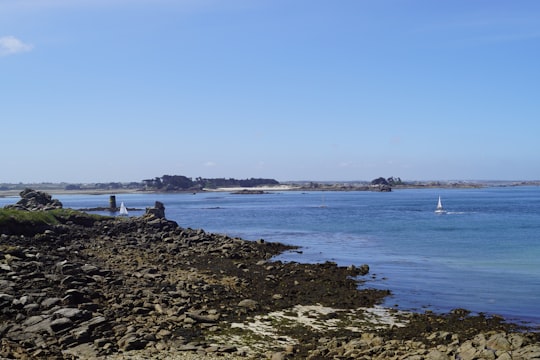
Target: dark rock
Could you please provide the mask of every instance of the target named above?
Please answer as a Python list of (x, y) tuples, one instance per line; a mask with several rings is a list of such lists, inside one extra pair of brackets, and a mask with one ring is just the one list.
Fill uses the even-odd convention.
[(82, 343), (62, 351), (63, 358), (68, 359), (96, 359), (99, 355), (94, 346), (86, 343)]
[(146, 211), (145, 216), (148, 217), (152, 217), (160, 219), (165, 219), (165, 208), (164, 204), (158, 201), (156, 201), (154, 207), (152, 208), (147, 208)]
[(123, 351), (139, 350), (144, 348), (148, 342), (142, 338), (141, 338), (135, 334), (127, 334), (127, 335), (121, 338), (118, 342), (119, 349)]
[(89, 311), (83, 310), (76, 308), (62, 308), (58, 310), (57, 310), (53, 313), (53, 317), (57, 318), (59, 317), (63, 317), (68, 318), (74, 321), (80, 321), (87, 320), (91, 318), (91, 314)]
[(262, 190), (243, 189), (242, 189), (231, 193), (234, 194), (238, 194), (242, 195), (246, 194), (248, 195), (252, 194), (256, 195), (261, 194), (271, 194), (268, 192), (266, 192)]
[(24, 331), (27, 333), (48, 334), (52, 334), (53, 332), (51, 325), (51, 321), (50, 318), (42, 318), (38, 321), (34, 323), (33, 321), (37, 320), (39, 319), (34, 317), (32, 322), (30, 322), (28, 326), (26, 326)]
[(78, 289), (68, 289), (65, 293), (65, 295), (62, 299), (62, 303), (68, 305), (76, 305), (84, 303), (89, 301), (89, 300), (83, 292)]
[(9, 294), (0, 294), (0, 308), (4, 307), (11, 304), (13, 302), (14, 298), (14, 296)]
[(72, 327), (73, 323), (73, 321), (68, 318), (62, 317), (51, 321), (50, 324), (51, 329), (56, 333), (61, 332), (61, 331), (66, 329)]
[(50, 308), (60, 303), (61, 303), (62, 299), (57, 297), (51, 297), (53, 298), (48, 298), (44, 299), (41, 303), (41, 307), (45, 308), (46, 309)]
[(89, 327), (87, 326), (79, 326), (71, 331), (71, 335), (72, 335), (74, 340), (80, 343), (88, 342), (91, 338), (92, 333)]
[(347, 269), (349, 271), (354, 275), (356, 276), (360, 275), (363, 276), (368, 274), (370, 269), (369, 266), (370, 265), (364, 264), (359, 267), (357, 267), (354, 265), (349, 266)]
[(99, 326), (107, 323), (107, 321), (105, 317), (103, 316), (95, 316), (89, 320), (80, 324), (82, 326), (88, 327), (89, 329), (93, 329)]

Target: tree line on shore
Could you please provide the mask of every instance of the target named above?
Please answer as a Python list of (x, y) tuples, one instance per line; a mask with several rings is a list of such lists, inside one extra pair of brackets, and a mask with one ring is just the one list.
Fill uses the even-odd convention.
[(198, 177), (194, 180), (185, 176), (179, 175), (162, 175), (164, 176), (151, 179), (143, 180), (143, 185), (145, 189), (154, 190), (176, 191), (181, 190), (201, 190), (204, 188), (235, 187), (253, 187), (267, 185), (279, 185), (278, 181), (274, 179), (256, 178), (245, 179), (223, 178), (206, 178)]
[(212, 189), (222, 187), (252, 187), (270, 185), (279, 185), (278, 181), (274, 179), (256, 178), (243, 179), (225, 178), (206, 178), (198, 177), (194, 179), (181, 175), (165, 175), (150, 179), (146, 179), (139, 182), (122, 183), (118, 182), (87, 184), (68, 184), (64, 186), (65, 190), (102, 189), (102, 190), (133, 189), (163, 191), (199, 191), (203, 189)]

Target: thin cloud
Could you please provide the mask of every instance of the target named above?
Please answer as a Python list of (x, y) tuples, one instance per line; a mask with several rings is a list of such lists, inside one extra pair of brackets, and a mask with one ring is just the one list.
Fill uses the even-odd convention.
[(211, 161), (208, 161), (203, 164), (206, 167), (215, 167), (217, 164), (215, 162)]
[(338, 164), (339, 167), (343, 168), (347, 168), (354, 167), (354, 164), (350, 162), (346, 161), (343, 161)]
[(4, 36), (0, 38), (0, 56), (6, 56), (31, 51), (33, 48), (33, 46), (25, 43), (13, 36)]

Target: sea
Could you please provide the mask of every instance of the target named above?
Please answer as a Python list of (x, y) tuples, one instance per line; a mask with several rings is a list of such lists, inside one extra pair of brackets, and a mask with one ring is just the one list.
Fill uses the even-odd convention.
[[(458, 308), (470, 310), (474, 314), (499, 315), (510, 321), (540, 329), (540, 186), (511, 186), (467, 189), (453, 189), (439, 188), (394, 190), (386, 193), (363, 191), (339, 192), (319, 192), (279, 191), (262, 194), (239, 195), (227, 192), (211, 192), (192, 194), (116, 194), (117, 203), (124, 202), (133, 217), (141, 214), (158, 200), (165, 205), (166, 217), (183, 227), (224, 234), (249, 240), (264, 240), (298, 246), (298, 249), (281, 254), (274, 259), (289, 262), (316, 263), (331, 261), (343, 266), (369, 264), (370, 274), (361, 278), (360, 288), (388, 289), (392, 292), (383, 305), (405, 311), (445, 313)], [(108, 206), (110, 195), (55, 195), (66, 207), (79, 209)], [(439, 195), (447, 214), (434, 214)], [(0, 198), (0, 206), (16, 202), (17, 198)]]

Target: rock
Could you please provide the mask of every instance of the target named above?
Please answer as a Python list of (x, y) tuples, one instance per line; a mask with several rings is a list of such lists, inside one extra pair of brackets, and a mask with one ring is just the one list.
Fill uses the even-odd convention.
[(144, 348), (146, 346), (147, 342), (148, 341), (146, 341), (135, 334), (127, 334), (118, 341), (118, 347), (123, 351), (139, 350)]
[(11, 266), (7, 265), (9, 264), (0, 263), (0, 270), (6, 272), (10, 272), (12, 271)]
[(0, 294), (0, 307), (3, 307), (7, 305), (12, 303), (15, 297), (13, 295), (7, 294)]
[(63, 207), (62, 203), (56, 199), (52, 199), (51, 195), (43, 192), (27, 188), (19, 193), (21, 198), (16, 204), (10, 205), (5, 206), (5, 208), (11, 208), (30, 211), (47, 210), (59, 208)]
[(53, 317), (63, 317), (68, 318), (74, 321), (87, 320), (91, 318), (91, 314), (89, 311), (83, 310), (76, 308), (62, 308), (58, 310), (57, 310), (53, 313)]
[(244, 299), (237, 304), (237, 306), (249, 309), (250, 310), (255, 310), (259, 307), (259, 303), (257, 301), (250, 299)]
[(81, 326), (85, 326), (91, 329), (93, 329), (99, 326), (100, 325), (105, 324), (107, 321), (105, 317), (103, 316), (95, 316), (89, 320), (80, 324)]
[(154, 207), (152, 208), (147, 208), (146, 210), (145, 217), (156, 218), (161, 219), (165, 219), (165, 207), (163, 203), (158, 201), (156, 201)]
[(425, 359), (428, 360), (448, 360), (451, 358), (446, 354), (445, 354), (438, 350), (432, 350), (426, 355)]
[(369, 273), (370, 269), (369, 265), (365, 264), (362, 264), (359, 269), (360, 275), (367, 275)]
[(514, 359), (510, 353), (506, 352), (501, 354), (497, 357), (497, 360), (512, 360)]
[(62, 317), (57, 319), (50, 322), (50, 326), (52, 330), (56, 333), (60, 332), (70, 327), (72, 327), (73, 323), (73, 321), (68, 318), (67, 318)]
[(91, 335), (91, 331), (89, 327), (87, 326), (79, 326), (71, 331), (71, 334), (76, 341), (80, 343), (86, 342), (90, 340)]
[(61, 303), (62, 299), (57, 297), (52, 297), (43, 300), (40, 305), (44, 308), (47, 309), (52, 307), (60, 303)]
[(368, 274), (370, 269), (369, 266), (370, 265), (364, 264), (359, 267), (354, 266), (356, 265), (349, 265), (351, 266), (347, 267), (347, 270), (355, 275), (359, 275), (363, 276)]
[(207, 323), (214, 323), (218, 321), (219, 319), (219, 314), (204, 314), (203, 315), (201, 311), (188, 311), (190, 312), (186, 312), (186, 315), (195, 320), (198, 322)]
[(458, 353), (460, 359), (465, 360), (472, 360), (476, 358), (477, 356), (477, 350), (474, 346), (472, 342), (473, 341), (466, 341), (465, 343), (460, 346), (457, 352), (457, 355)]
[(272, 360), (285, 360), (287, 355), (282, 352), (276, 352), (272, 354), (271, 359)]
[(100, 274), (100, 270), (99, 267), (89, 264), (84, 264), (80, 269), (85, 273), (88, 275), (93, 276), (91, 275), (96, 275)]
[(182, 351), (196, 351), (200, 348), (197, 345), (189, 343), (190, 344), (185, 344), (180, 346), (177, 350)]
[(527, 359), (540, 359), (540, 345), (533, 345), (523, 348), (516, 352), (518, 356), (522, 356), (522, 358)]
[(85, 343), (83, 343), (78, 345), (62, 351), (63, 356), (64, 358), (81, 359), (94, 359), (98, 358), (98, 353), (92, 345)]
[(284, 350), (286, 354), (293, 354), (295, 351), (296, 350), (294, 345), (293, 345), (290, 344), (285, 346), (285, 350)]
[(497, 350), (508, 351), (512, 349), (512, 345), (508, 339), (507, 339), (505, 334), (501, 333), (497, 334), (495, 334), (490, 337), (487, 341), (486, 343), (486, 347), (490, 349)]
[(23, 323), (24, 326), (31, 326), (41, 322), (42, 321), (49, 317), (46, 317), (42, 315), (37, 315), (35, 316), (31, 316), (26, 319)]
[(23, 330), (27, 333), (46, 334), (53, 334), (53, 330), (51, 326), (51, 322), (50, 318), (42, 318), (41, 320), (30, 325)]
[(477, 357), (480, 359), (491, 360), (495, 360), (497, 357), (495, 353), (495, 351), (488, 349), (479, 349), (477, 353)]
[(65, 304), (70, 305), (76, 305), (81, 304), (88, 301), (85, 294), (81, 291), (78, 289), (68, 289), (65, 293), (64, 299), (63, 297), (61, 301)]

